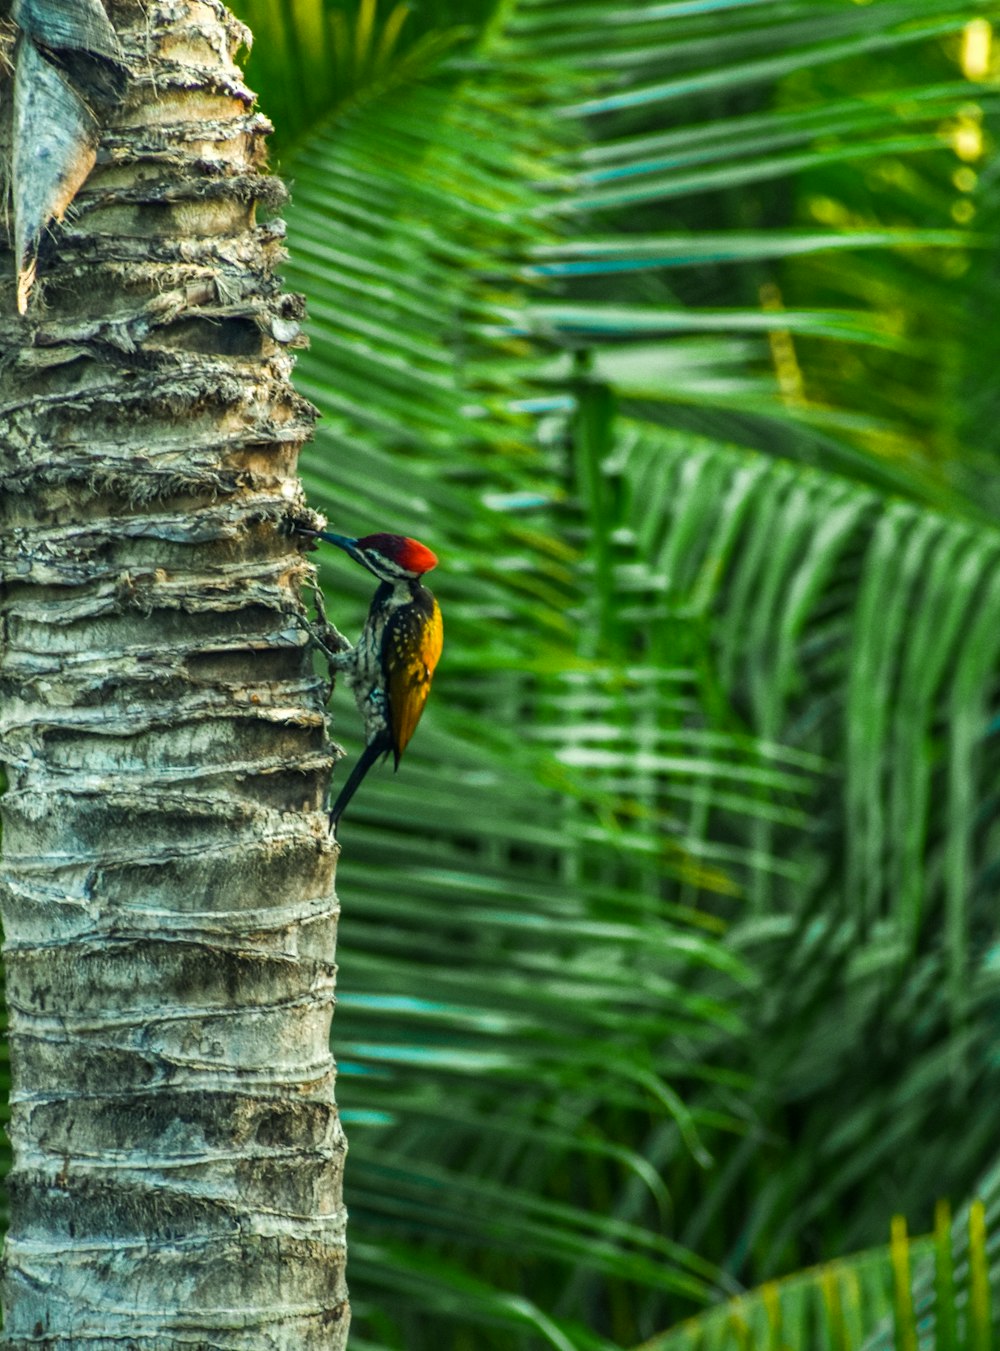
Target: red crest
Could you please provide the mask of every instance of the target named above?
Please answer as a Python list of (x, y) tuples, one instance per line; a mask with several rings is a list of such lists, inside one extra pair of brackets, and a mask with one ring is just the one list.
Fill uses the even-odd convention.
[(363, 550), (373, 549), (406, 570), (419, 575), (428, 572), (438, 564), (437, 556), (429, 549), (418, 541), (412, 538), (384, 533), (378, 533), (358, 539), (357, 544)]

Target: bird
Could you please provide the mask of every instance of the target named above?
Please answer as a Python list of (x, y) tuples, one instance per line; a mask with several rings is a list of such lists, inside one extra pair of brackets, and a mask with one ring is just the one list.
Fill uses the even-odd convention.
[(380, 532), (359, 538), (299, 528), (299, 533), (334, 544), (379, 579), (360, 638), (353, 647), (337, 633), (339, 651), (326, 653), (332, 670), (342, 674), (353, 693), (364, 724), (366, 746), (329, 813), (330, 831), (335, 837), (341, 816), (371, 767), (381, 757), (393, 753), (395, 770), (424, 710), (444, 640), (441, 609), (431, 591), (422, 585), (421, 578), (439, 563), (431, 549), (411, 537)]

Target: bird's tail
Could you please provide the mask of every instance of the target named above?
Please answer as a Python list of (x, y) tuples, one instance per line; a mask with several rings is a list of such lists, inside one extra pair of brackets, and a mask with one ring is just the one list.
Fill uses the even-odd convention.
[(391, 738), (387, 730), (376, 736), (365, 748), (340, 792), (329, 815), (330, 829), (335, 835), (339, 820), (344, 811), (369, 770), (380, 757), (392, 749)]

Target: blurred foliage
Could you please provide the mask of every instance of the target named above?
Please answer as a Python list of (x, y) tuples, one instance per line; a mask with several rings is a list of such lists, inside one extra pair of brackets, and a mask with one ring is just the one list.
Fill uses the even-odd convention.
[(279, 148), (314, 130), (315, 122), (325, 116), (343, 116), (366, 101), (382, 99), (395, 88), (432, 72), (440, 74), (440, 56), (458, 46), (468, 47), (493, 12), (496, 0), (389, 0), (248, 0), (234, 9), (254, 35), (245, 69), (253, 87), (267, 90), (267, 107), (275, 125)]
[(933, 1236), (911, 1241), (903, 1216), (893, 1217), (891, 1242), (886, 1247), (857, 1254), (773, 1282), (705, 1313), (644, 1344), (640, 1351), (744, 1351), (757, 1347), (771, 1351), (803, 1351), (830, 1347), (842, 1351), (977, 1351), (992, 1347), (1000, 1329), (989, 1282), (988, 1214), (997, 1215), (997, 1177), (984, 1183), (990, 1201), (978, 1196), (952, 1224), (948, 1202), (938, 1202)]
[[(664, 1349), (770, 1346), (853, 1347), (891, 1318), (902, 1245), (878, 1251), (894, 1212), (927, 1229), (939, 1197), (970, 1197), (997, 1155), (987, 1104), (1000, 1094), (996, 920), (1000, 538), (992, 523), (997, 477), (990, 380), (996, 317), (993, 5), (927, 0), (676, 0), (625, 7), (607, 0), (516, 0), (409, 28), (387, 49), (393, 8), (341, 10), (367, 56), (347, 74), (287, 9), (243, 14), (285, 27), (257, 72), (265, 107), (281, 120), (277, 157), (291, 184), (289, 283), (309, 295), (311, 344), (297, 382), (324, 414), (302, 469), (312, 499), (341, 531), (401, 530), (429, 540), (438, 553), (447, 645), (428, 713), (399, 777), (372, 775), (343, 825), (341, 995), (335, 1030), (351, 1156), (353, 1343), (357, 1348), (608, 1348), (663, 1335)], [(322, 556), (322, 575), (339, 627), (360, 626), (370, 589), (361, 571)], [(333, 725), (353, 756), (359, 748), (350, 700), (336, 694)], [(918, 1304), (926, 1259), (913, 1253)], [(279, 66), (298, 40), (302, 65)]]

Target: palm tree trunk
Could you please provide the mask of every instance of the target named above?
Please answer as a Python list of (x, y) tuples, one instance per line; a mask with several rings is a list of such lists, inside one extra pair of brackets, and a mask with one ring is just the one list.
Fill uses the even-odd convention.
[(281, 193), (261, 167), (267, 122), (255, 112), (232, 57), (244, 33), (216, 0), (117, 0), (110, 8), (127, 76), (124, 101), (95, 139), (96, 162), (55, 237), (42, 240), (36, 281), (18, 318), (11, 247), (0, 249), (0, 578), (0, 758), (10, 782), (3, 806), (2, 900), (13, 1073), (11, 1223), (6, 1249), (4, 1346), (109, 1351), (113, 1347), (337, 1351), (347, 1336), (341, 1176), (345, 1145), (336, 1113), (328, 1035), (334, 995), (335, 857), (321, 808), (331, 763), (322, 689), (295, 621), (306, 566), (282, 524), (303, 508), (295, 461), (313, 414), (288, 383), (300, 305), (276, 283), (280, 223), (254, 223), (255, 204)]

